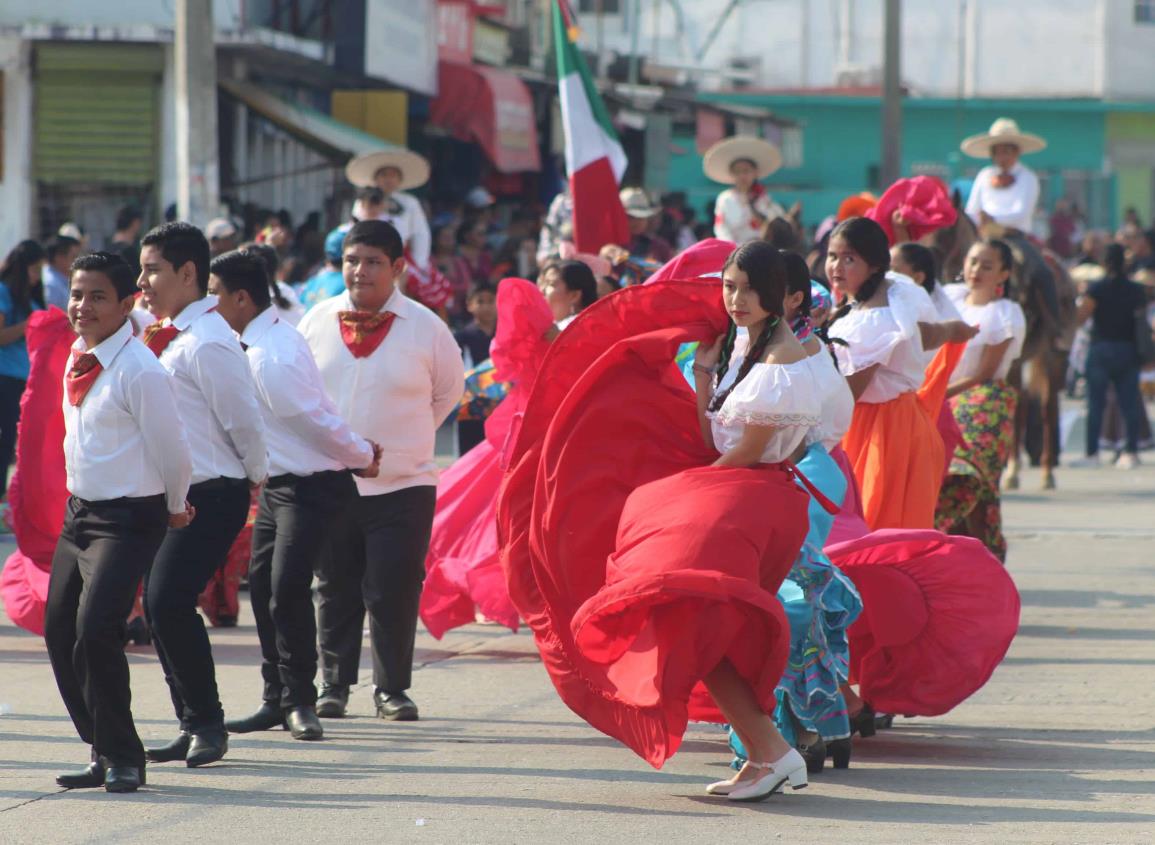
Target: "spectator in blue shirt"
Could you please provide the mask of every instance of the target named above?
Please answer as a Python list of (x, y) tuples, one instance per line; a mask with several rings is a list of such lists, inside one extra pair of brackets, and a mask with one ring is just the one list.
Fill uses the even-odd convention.
[(331, 231), (326, 238), (324, 248), (326, 262), (324, 267), (306, 283), (301, 292), (300, 301), (306, 310), (320, 302), (344, 292), (345, 286), (342, 270), (342, 246), (349, 227), (343, 226)]

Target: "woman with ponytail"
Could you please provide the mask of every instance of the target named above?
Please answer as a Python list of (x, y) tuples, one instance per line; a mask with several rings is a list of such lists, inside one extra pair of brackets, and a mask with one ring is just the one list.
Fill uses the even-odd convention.
[(999, 481), (1010, 455), (1017, 394), (1006, 380), (1013, 362), (1020, 356), (1027, 331), (1023, 309), (1006, 295), (1015, 263), (1013, 253), (1004, 241), (991, 239), (973, 244), (964, 263), (964, 284), (948, 285), (945, 290), (965, 320), (979, 326), (979, 334), (968, 343), (947, 392), (951, 409), (964, 437), (964, 444), (956, 450), (938, 500), (937, 524), (940, 531), (974, 537), (982, 541), (998, 559), (1005, 561), (1006, 541), (1002, 532)]
[(860, 487), (865, 519), (870, 528), (931, 528), (945, 464), (945, 446), (934, 422), (941, 409), (945, 378), (937, 395), (919, 395), (934, 349), (947, 342), (965, 342), (975, 331), (960, 321), (941, 323), (927, 292), (903, 277), (887, 278), (891, 258), (887, 235), (877, 223), (865, 218), (849, 218), (832, 231), (826, 258), (826, 274), (835, 290), (847, 297), (828, 329), (831, 337), (845, 342), (834, 350), (856, 400), (853, 422), (842, 442)]

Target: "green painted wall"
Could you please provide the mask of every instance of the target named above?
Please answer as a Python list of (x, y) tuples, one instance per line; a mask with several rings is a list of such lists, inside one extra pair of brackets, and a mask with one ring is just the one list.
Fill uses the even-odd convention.
[[(1106, 150), (1105, 118), (1108, 107), (1097, 101), (968, 101), (909, 99), (904, 104), (903, 173), (909, 175), (933, 168), (949, 180), (971, 177), (984, 163), (964, 156), (958, 151), (962, 138), (985, 131), (1000, 116), (1013, 116), (1024, 130), (1046, 137), (1049, 148), (1028, 158), (1027, 164), (1051, 177), (1051, 195), (1062, 191), (1063, 171), (1083, 171), (1099, 181), (1093, 190), (1098, 216), (1113, 217), (1115, 210), (1111, 198), (1111, 177), (1099, 177)], [(872, 187), (870, 181), (880, 162), (880, 103), (878, 98), (752, 94), (702, 95), (704, 100), (723, 101), (764, 108), (803, 125), (803, 162), (801, 167), (780, 170), (767, 182), (772, 195), (785, 206), (801, 199), (806, 223), (813, 224), (835, 211), (844, 197)], [(699, 210), (721, 189), (704, 178), (693, 137), (675, 137), (675, 151), (670, 172), (671, 190), (685, 190)], [(1055, 196), (1043, 197), (1049, 206)]]

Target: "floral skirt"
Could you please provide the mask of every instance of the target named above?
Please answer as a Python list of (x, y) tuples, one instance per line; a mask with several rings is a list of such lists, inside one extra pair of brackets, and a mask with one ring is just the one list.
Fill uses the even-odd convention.
[(999, 481), (1009, 459), (1013, 441), (1013, 430), (1018, 394), (1005, 380), (995, 380), (965, 391), (950, 400), (953, 414), (964, 436), (965, 444), (956, 450), (938, 500), (935, 525), (941, 532), (973, 536), (980, 540), (1001, 560), (1005, 560), (1006, 542), (1002, 529)]

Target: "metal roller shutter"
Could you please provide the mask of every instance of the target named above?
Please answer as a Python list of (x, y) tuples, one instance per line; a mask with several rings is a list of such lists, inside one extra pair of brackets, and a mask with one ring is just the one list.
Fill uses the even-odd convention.
[(72, 183), (132, 185), (147, 185), (155, 181), (158, 169), (159, 101), (164, 58), (161, 48), (155, 45), (87, 45), (43, 44), (36, 50), (35, 177), (44, 184), (57, 185)]

